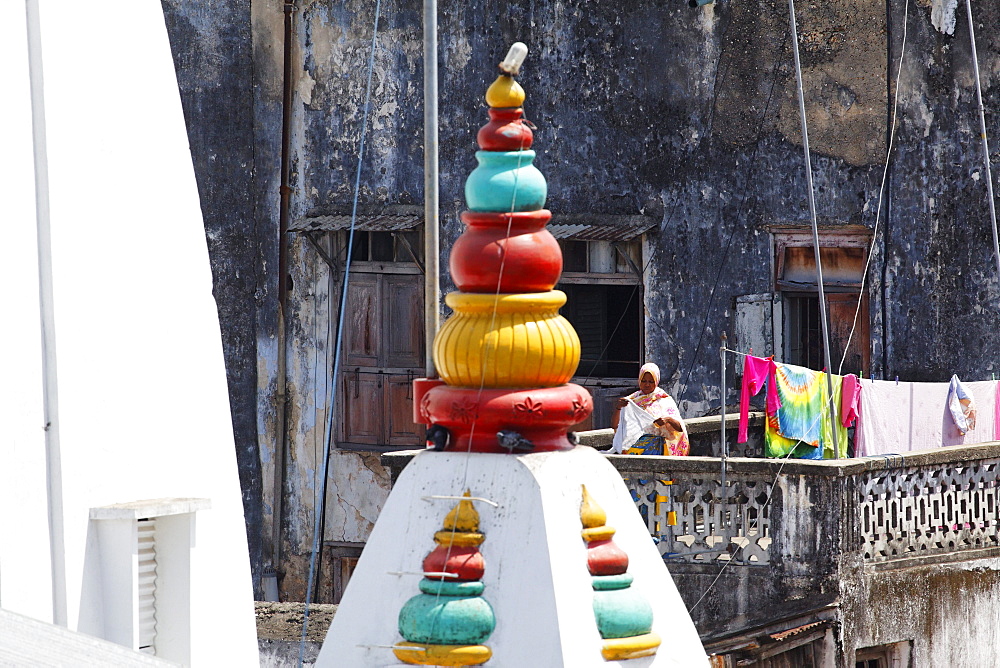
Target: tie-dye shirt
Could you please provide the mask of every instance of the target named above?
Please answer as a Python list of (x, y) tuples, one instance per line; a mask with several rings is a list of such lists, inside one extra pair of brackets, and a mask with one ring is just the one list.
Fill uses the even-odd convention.
[[(765, 430), (767, 453), (769, 457), (784, 457), (794, 450), (792, 458), (829, 459), (846, 457), (847, 445), (847, 432), (839, 420), (835, 426), (829, 406), (825, 373), (793, 365), (777, 364), (775, 376), (781, 407), (767, 415)], [(834, 375), (831, 379), (834, 390), (834, 405), (840, 406), (843, 377)], [(839, 452), (833, 452), (833, 428), (837, 429)]]

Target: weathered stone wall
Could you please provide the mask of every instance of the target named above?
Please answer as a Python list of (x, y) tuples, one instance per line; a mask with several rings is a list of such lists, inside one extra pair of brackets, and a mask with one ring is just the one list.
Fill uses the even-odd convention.
[[(935, 1), (911, 10), (906, 58), (900, 83), (900, 118), (895, 155), (890, 170), (888, 213), (884, 235), (880, 233), (882, 255), (875, 260), (876, 274), (884, 279), (872, 285), (882, 296), (883, 375), (921, 381), (942, 380), (957, 372), (963, 378), (984, 379), (1000, 367), (996, 355), (1000, 290), (993, 256), (974, 78), (964, 2), (946, 9), (951, 3)], [(995, 166), (1000, 129), (996, 112), (1000, 103), (1000, 6), (995, 3), (973, 3), (987, 122)], [(901, 3), (894, 2), (893, 38), (900, 39)], [(937, 30), (935, 23), (945, 30), (953, 24), (954, 35)]]
[[(809, 222), (786, 4), (768, 0), (689, 7), (684, 2), (490, 1), (440, 6), (442, 255), (459, 232), (464, 179), (474, 166), (475, 130), (486, 120), (482, 95), (509, 43), (520, 38), (531, 50), (521, 80), (528, 93), (526, 114), (536, 125), (537, 164), (549, 180), (549, 207), (558, 214), (647, 214), (662, 218), (661, 228), (647, 236), (646, 355), (661, 364), (664, 384), (690, 416), (719, 405), (716, 347), (721, 330), (732, 331), (733, 297), (772, 290), (769, 224)], [(992, 258), (965, 13), (936, 0), (911, 3), (890, 178), (880, 212), (870, 279), (874, 376), (944, 381), (952, 372), (975, 380), (994, 370), (1000, 295)], [(278, 163), (280, 144), (282, 2), (228, 3), (166, 0), (207, 221), (226, 345), (252, 544), (269, 553), (276, 437), (276, 302)], [(875, 225), (902, 33), (904, 1), (834, 0), (797, 7), (818, 213), (824, 222)], [(292, 217), (349, 210), (356, 167), (373, 16), (373, 2), (302, 2), (295, 36)], [(362, 175), (361, 204), (367, 206), (422, 203), (422, 82), (420, 2), (384, 4), (377, 43), (372, 104)], [(321, 440), (327, 374), (331, 336), (328, 323), (339, 291), (310, 247), (293, 245), (289, 364), (292, 391), (286, 496), (287, 550), (301, 556), (311, 541), (317, 439)], [(989, 131), (1000, 142), (1000, 119), (990, 111), (1000, 103), (1000, 5), (982, 2), (975, 7)], [(353, 485), (364, 478), (385, 489), (389, 479), (355, 454), (333, 458), (331, 506), (352, 506)], [(344, 523), (342, 535), (363, 535), (376, 510)]]
[(887, 571), (865, 571), (860, 588), (852, 592), (856, 596), (844, 598), (848, 603), (843, 616), (844, 649), (855, 650), (894, 643), (911, 642), (912, 666), (949, 666), (965, 668), (994, 665), (1000, 645), (1000, 559), (991, 558), (947, 564), (932, 564)]

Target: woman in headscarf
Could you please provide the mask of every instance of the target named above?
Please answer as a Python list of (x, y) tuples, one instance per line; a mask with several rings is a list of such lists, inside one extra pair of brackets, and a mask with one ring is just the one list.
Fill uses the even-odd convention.
[(646, 363), (640, 369), (638, 379), (639, 390), (625, 397), (619, 399), (612, 417), (612, 427), (617, 430), (621, 411), (630, 400), (655, 418), (652, 424), (635, 444), (625, 450), (629, 454), (662, 455), (684, 456), (688, 454), (690, 449), (686, 428), (676, 404), (671, 396), (659, 387), (660, 373), (658, 366), (652, 363)]

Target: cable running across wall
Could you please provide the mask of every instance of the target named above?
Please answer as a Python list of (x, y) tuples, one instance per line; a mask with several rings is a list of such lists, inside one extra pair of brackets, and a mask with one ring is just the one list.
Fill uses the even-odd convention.
[[(717, 288), (725, 266), (725, 260), (728, 254), (734, 235), (738, 228), (734, 226), (728, 237), (723, 256), (723, 261), (720, 265), (710, 296), (698, 341), (684, 384), (688, 384), (698, 357)], [(770, 107), (777, 79), (779, 68), (775, 66), (767, 98), (757, 125), (758, 129), (754, 144), (754, 149), (749, 160), (750, 168), (747, 172), (745, 185), (749, 183), (754, 174), (757, 163), (756, 159), (760, 146), (760, 140), (764, 127), (763, 121)], [(614, 337), (621, 325), (627, 312), (627, 306), (626, 311), (620, 316), (598, 358), (585, 378), (584, 387), (590, 383), (591, 377), (613, 341)], [(749, 188), (744, 187), (742, 196), (734, 219), (739, 220), (748, 196)], [(639, 277), (640, 281), (644, 281), (646, 272), (652, 260), (652, 253), (645, 263)], [(663, 228), (668, 228), (679, 202), (677, 198), (667, 219), (667, 223)], [(638, 291), (639, 286), (635, 286), (630, 294), (628, 305)], [(650, 316), (646, 316), (662, 329), (666, 329), (660, 323)], [(782, 43), (782, 50), (787, 40), (787, 33)]]
[[(792, 42), (799, 107), (809, 206), (811, 220), (819, 302), (820, 319), (824, 341), (824, 361), (826, 369), (832, 370), (830, 354), (830, 334), (824, 284), (815, 199), (808, 134), (808, 127), (802, 78), (802, 71), (799, 52), (794, 0), (789, 0), (789, 20)], [(830, 415), (837, 416), (831, 377), (827, 374), (827, 384)], [(837, 430), (833, 430), (834, 451), (839, 451)]]
[[(381, 0), (376, 0), (365, 93), (365, 100), (360, 134), (357, 167), (355, 177), (350, 226), (344, 272), (343, 286), (339, 308), (335, 345), (334, 364), (330, 385), (328, 413), (325, 429), (323, 455), (320, 470), (319, 491), (319, 503), (323, 504), (325, 499), (336, 397), (337, 380), (340, 370), (344, 324), (357, 215), (365, 143), (371, 100), (372, 85), (380, 14)], [(321, 538), (319, 534), (321, 513), (318, 506), (314, 511), (315, 518), (306, 597), (298, 658), (298, 667), (303, 666), (309, 615), (309, 607), (311, 602), (317, 555)]]
[(892, 119), (887, 148), (886, 157), (879, 193), (875, 223), (872, 236), (872, 240), (862, 276), (857, 305), (852, 324), (837, 371), (838, 375), (842, 375), (843, 366), (856, 329), (862, 304), (869, 267), (874, 254), (888, 171), (894, 142), (898, 111), (899, 89), (899, 82), (906, 49), (909, 0), (906, 0), (904, 8), (903, 33), (900, 56), (896, 75)]
[[(697, 363), (712, 307), (722, 274), (725, 269), (731, 244), (738, 227), (734, 224), (727, 239), (725, 248), (706, 308), (702, 326), (692, 359), (683, 385), (687, 386), (689, 382)], [(759, 151), (761, 137), (765, 126), (764, 121), (772, 100), (778, 77), (779, 67), (775, 66), (767, 99), (758, 122), (758, 130), (754, 143), (754, 149), (749, 161), (750, 166), (743, 189), (743, 194), (734, 219), (739, 221), (750, 191), (749, 183), (756, 170), (757, 162), (756, 158)], [(788, 38), (787, 32), (782, 40), (782, 52)]]
[(982, 97), (982, 88), (975, 36), (975, 29), (971, 5), (971, 0), (966, 0), (967, 13), (972, 57), (976, 86), (981, 135), (983, 147), (983, 160), (986, 176), (993, 245), (998, 272), (998, 279), (1000, 279), (1000, 242), (998, 242), (998, 234), (992, 174), (984, 108)]

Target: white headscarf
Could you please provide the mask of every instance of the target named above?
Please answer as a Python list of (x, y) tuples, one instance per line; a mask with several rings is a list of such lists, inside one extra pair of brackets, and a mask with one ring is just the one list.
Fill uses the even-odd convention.
[(645, 373), (650, 373), (654, 380), (655, 385), (659, 387), (660, 379), (660, 371), (658, 367), (655, 363), (646, 363), (639, 370), (638, 378), (640, 381)]

